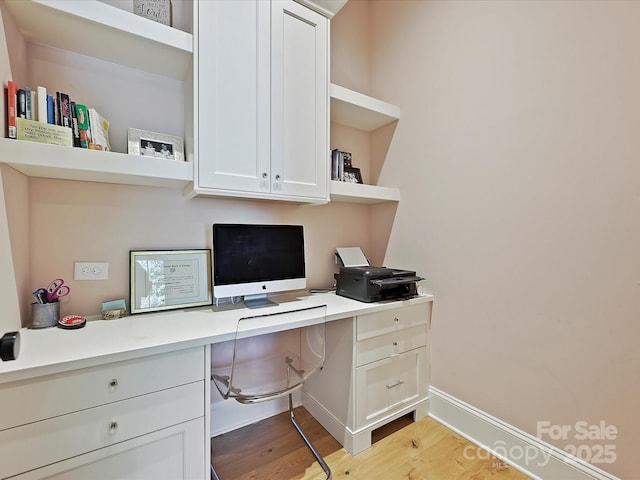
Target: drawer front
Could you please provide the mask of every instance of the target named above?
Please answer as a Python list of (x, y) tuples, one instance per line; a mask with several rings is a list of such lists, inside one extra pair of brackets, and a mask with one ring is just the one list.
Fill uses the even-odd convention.
[(181, 480), (209, 479), (208, 468), (206, 469), (204, 421), (200, 418), (139, 437), (71, 458), (13, 477), (12, 480), (95, 480), (99, 479), (138, 480), (158, 480), (162, 479)]
[(356, 318), (356, 328), (358, 341), (377, 336), (412, 327), (419, 325), (427, 325), (430, 311), (428, 303), (420, 303), (369, 314), (361, 315)]
[(200, 417), (204, 416), (204, 380), (178, 387), (53, 418), (0, 432), (0, 478), (4, 478), (127, 440)]
[(0, 385), (0, 395), (3, 407), (0, 411), (0, 431), (9, 428), (141, 395), (204, 379), (204, 346), (190, 349), (182, 350), (87, 368)]
[(362, 366), (356, 369), (356, 428), (361, 428), (387, 415), (400, 411), (409, 403), (426, 397), (426, 348), (422, 347), (397, 356)]
[(427, 338), (427, 333), (425, 324), (417, 326), (403, 329), (387, 334), (373, 337), (360, 341), (356, 342), (356, 365), (359, 366), (403, 353), (419, 347), (426, 346)]

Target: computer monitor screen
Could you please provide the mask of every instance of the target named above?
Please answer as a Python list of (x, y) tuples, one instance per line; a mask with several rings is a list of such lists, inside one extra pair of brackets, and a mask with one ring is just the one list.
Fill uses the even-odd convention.
[(297, 225), (217, 224), (213, 224), (213, 294), (217, 298), (244, 296), (246, 305), (250, 307), (272, 303), (265, 298), (272, 293), (306, 288), (303, 226)]

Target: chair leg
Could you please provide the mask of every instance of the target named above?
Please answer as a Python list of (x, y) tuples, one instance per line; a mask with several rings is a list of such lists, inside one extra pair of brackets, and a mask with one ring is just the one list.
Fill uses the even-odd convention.
[(291, 393), (288, 395), (289, 399), (289, 407), (290, 417), (293, 424), (297, 431), (304, 441), (309, 449), (311, 451), (318, 463), (326, 474), (326, 480), (332, 480), (332, 474), (330, 468), (327, 464), (322, 457), (313, 446), (310, 441), (304, 433), (298, 423), (295, 417), (293, 409), (293, 404), (292, 395)]
[(220, 479), (212, 464), (210, 464), (211, 476), (211, 480), (220, 480)]

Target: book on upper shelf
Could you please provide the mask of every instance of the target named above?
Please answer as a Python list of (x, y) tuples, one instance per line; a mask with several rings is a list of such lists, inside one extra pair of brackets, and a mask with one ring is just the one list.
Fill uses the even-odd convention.
[(57, 92), (56, 96), (58, 115), (56, 124), (64, 127), (71, 128), (71, 120), (70, 99), (69, 95), (63, 92)]
[(17, 90), (17, 107), (16, 114), (18, 118), (26, 118), (26, 98), (25, 89), (21, 88)]
[(80, 147), (83, 148), (89, 148), (89, 144), (91, 143), (90, 133), (89, 118), (89, 113), (87, 107), (83, 104), (76, 104), (76, 113), (79, 133)]
[(333, 149), (331, 152), (331, 180), (342, 181), (342, 175), (344, 163), (344, 158), (342, 153), (337, 149)]
[(17, 84), (13, 81), (9, 80), (7, 83), (7, 137), (12, 139), (16, 139), (17, 133), (16, 127), (17, 111)]
[(56, 123), (55, 118), (55, 109), (56, 111), (55, 99), (52, 94), (47, 94), (46, 96), (47, 110), (46, 122), (49, 124), (54, 124)]
[(47, 92), (46, 88), (42, 86), (38, 86), (36, 89), (36, 101), (37, 105), (36, 112), (36, 117), (34, 118), (41, 122), (48, 123), (47, 120), (48, 115), (47, 112)]
[(91, 141), (88, 148), (92, 149), (109, 151), (111, 150), (108, 133), (110, 125), (109, 121), (103, 117), (93, 108), (88, 108), (89, 120), (89, 124), (91, 135)]
[(33, 120), (33, 98), (32, 91), (30, 87), (26, 87), (24, 88), (25, 96), (25, 118), (28, 120)]
[(348, 168), (352, 167), (352, 154), (348, 152), (344, 152), (337, 149), (332, 150), (331, 165), (331, 180), (340, 181), (344, 181), (345, 167)]
[(70, 102), (71, 120), (71, 125), (73, 136), (73, 147), (81, 147), (79, 128), (78, 124), (77, 111), (77, 106), (76, 102), (72, 101)]

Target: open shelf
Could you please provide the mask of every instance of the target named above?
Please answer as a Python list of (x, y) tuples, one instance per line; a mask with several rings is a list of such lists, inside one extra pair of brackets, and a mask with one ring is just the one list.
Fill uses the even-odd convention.
[(97, 151), (78, 148), (6, 139), (0, 139), (0, 148), (3, 153), (2, 162), (31, 177), (77, 180), (147, 186), (183, 188), (193, 180), (193, 166), (191, 162), (170, 160), (111, 152)]
[[(400, 108), (396, 106), (354, 91), (335, 84), (330, 84), (331, 121), (338, 124), (358, 129), (367, 132), (371, 132), (400, 119)], [(331, 201), (369, 204), (387, 202), (399, 202), (401, 193), (395, 188), (372, 185), (357, 184), (335, 181), (330, 182), (330, 195)]]
[(330, 84), (331, 112), (331, 121), (343, 125), (369, 132), (388, 124), (398, 120), (400, 117), (400, 108), (396, 106), (354, 91), (335, 84)]
[(161, 24), (96, 0), (5, 0), (5, 5), (14, 18), (21, 33), (27, 41), (43, 44), (172, 78), (183, 79), (187, 77), (193, 54), (193, 36), (189, 33)]
[(372, 185), (357, 184), (337, 181), (330, 181), (330, 195), (331, 201), (340, 202), (357, 203), (370, 204), (388, 202), (398, 202), (400, 199), (400, 193), (399, 189)]

